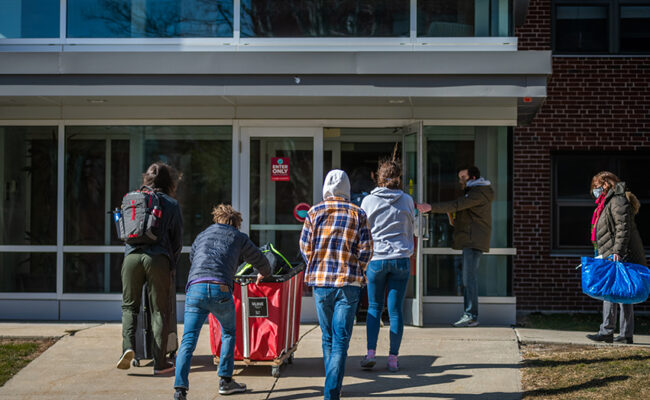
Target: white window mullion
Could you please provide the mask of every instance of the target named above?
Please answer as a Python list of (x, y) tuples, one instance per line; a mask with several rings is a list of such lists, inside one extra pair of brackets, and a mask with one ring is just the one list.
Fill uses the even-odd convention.
[(64, 259), (63, 255), (64, 233), (64, 179), (65, 157), (65, 130), (62, 121), (58, 126), (57, 177), (57, 215), (56, 268), (56, 289), (57, 299), (61, 299), (63, 292), (63, 267)]
[(63, 42), (67, 35), (66, 29), (67, 27), (67, 0), (60, 0), (60, 22), (59, 39)]
[(234, 0), (233, 21), (233, 38), (235, 46), (240, 46), (241, 16), (241, 0)]
[(417, 41), (417, 0), (410, 0), (410, 39), (411, 45), (415, 45)]

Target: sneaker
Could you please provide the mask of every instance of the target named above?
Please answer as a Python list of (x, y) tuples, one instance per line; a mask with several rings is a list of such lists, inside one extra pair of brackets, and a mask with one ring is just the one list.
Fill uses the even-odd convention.
[(246, 392), (247, 388), (245, 384), (239, 384), (232, 379), (228, 382), (221, 378), (219, 386), (219, 393), (223, 395), (227, 395), (237, 393), (241, 393)]
[(613, 343), (613, 334), (603, 335), (599, 333), (597, 334), (590, 334), (586, 335), (587, 338), (593, 341), (604, 342), (609, 343)]
[(367, 370), (371, 369), (375, 366), (376, 362), (375, 355), (375, 351), (371, 350), (368, 350), (368, 354), (361, 360), (360, 364), (362, 369), (367, 369)]
[(153, 374), (156, 375), (160, 375), (175, 371), (175, 366), (173, 362), (171, 362), (167, 361), (166, 366), (162, 368), (156, 369), (158, 368), (154, 368), (154, 370)]
[(475, 327), (479, 325), (479, 321), (467, 315), (463, 315), (460, 319), (453, 324), (454, 327)]
[(174, 396), (174, 400), (186, 400), (187, 398), (186, 389), (182, 388), (177, 388), (175, 393)]
[(117, 368), (119, 369), (123, 369), (125, 370), (130, 368), (133, 359), (134, 359), (135, 355), (134, 351), (131, 349), (127, 349), (123, 354), (117, 364)]
[(388, 359), (387, 367), (390, 372), (398, 372), (399, 370), (399, 366), (398, 357), (395, 355), (390, 355), (389, 354)]

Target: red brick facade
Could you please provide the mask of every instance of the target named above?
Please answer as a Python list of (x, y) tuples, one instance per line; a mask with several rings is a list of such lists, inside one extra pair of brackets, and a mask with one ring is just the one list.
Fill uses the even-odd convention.
[[(513, 150), (513, 243), (518, 252), (513, 264), (513, 295), (517, 297), (518, 311), (600, 311), (601, 303), (581, 294), (580, 271), (574, 269), (578, 262), (576, 257), (551, 257), (551, 151), (637, 151), (650, 152), (650, 57), (553, 57), (553, 75), (548, 82), (547, 99), (530, 126), (515, 128)], [(551, 0), (531, 0), (526, 23), (516, 30), (520, 50), (551, 50)], [(650, 312), (650, 301), (635, 308)]]

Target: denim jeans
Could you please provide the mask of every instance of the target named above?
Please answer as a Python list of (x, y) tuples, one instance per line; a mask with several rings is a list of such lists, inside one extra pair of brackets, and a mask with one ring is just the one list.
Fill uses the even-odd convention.
[(403, 301), (410, 273), (410, 258), (398, 258), (400, 259), (381, 260), (371, 261), (366, 269), (369, 308), (366, 321), (367, 339), (367, 349), (376, 351), (378, 335), (380, 330), (380, 320), (384, 305), (384, 298), (387, 289), (387, 303), (390, 320), (390, 347), (389, 354), (398, 355), (403, 333)]
[(218, 371), (218, 377), (232, 377), (234, 366), (234, 357), (236, 330), (236, 317), (233, 296), (230, 290), (222, 292), (223, 285), (208, 283), (197, 283), (189, 287), (186, 296), (184, 318), (184, 331), (181, 345), (176, 360), (175, 380), (174, 388), (189, 388), (188, 378), (192, 356), (197, 344), (201, 329), (209, 313), (213, 314), (219, 322), (221, 327), (221, 350)]
[(465, 315), (467, 315), (474, 319), (478, 319), (478, 290), (477, 275), (479, 266), (480, 258), (483, 253), (482, 251), (470, 248), (465, 248), (462, 250), (463, 258), (463, 273), (462, 271), (464, 290), (464, 303)]
[(360, 287), (354, 286), (344, 286), (342, 287), (314, 287), (313, 293), (322, 334), (322, 340), (323, 356), (326, 376), (324, 390), (324, 400), (339, 400), (344, 374), (348, 348), (352, 333), (355, 312), (360, 294)]

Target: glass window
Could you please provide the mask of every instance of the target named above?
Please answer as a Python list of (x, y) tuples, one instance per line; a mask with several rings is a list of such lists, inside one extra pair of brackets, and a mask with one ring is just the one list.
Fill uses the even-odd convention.
[(329, 0), (316, 1), (304, 0), (276, 1), (262, 0), (241, 0), (241, 37), (409, 37), (409, 0), (369, 0), (351, 1)]
[(417, 37), (474, 37), (507, 36), (511, 35), (511, 14), (512, 0), (418, 0), (417, 5)]
[(67, 0), (67, 36), (73, 38), (164, 38), (187, 37), (233, 37), (233, 0), (216, 0), (212, 1), (200, 0)]
[[(462, 255), (425, 255), (424, 259), (426, 282), (425, 292), (427, 296), (462, 296)], [(503, 297), (511, 295), (511, 256), (498, 256), (494, 255), (488, 256), (483, 255), (480, 260), (477, 280), (479, 288), (479, 296), (492, 296)]]
[(2, 180), (0, 187), (0, 245), (56, 245), (57, 195), (57, 127), (0, 127), (0, 176)]
[[(251, 138), (250, 145), (251, 152), (250, 163), (250, 237), (253, 242), (260, 245), (270, 242), (284, 254), (290, 262), (302, 260), (298, 245), (302, 223), (294, 218), (293, 208), (300, 203), (313, 204), (313, 138), (289, 138), (271, 137), (269, 138)], [(283, 158), (283, 162), (289, 162), (288, 175), (288, 180), (273, 180), (271, 168), (272, 158)]]
[[(509, 192), (510, 172), (508, 161), (508, 137), (507, 127), (424, 127), (424, 138), (426, 145), (425, 165), (426, 173), (424, 200), (429, 203), (449, 201), (462, 196), (463, 192), (458, 182), (458, 169), (475, 164), (480, 170), (483, 177), (491, 182), (495, 195), (492, 205), (492, 224), (491, 247), (500, 248), (508, 248), (511, 242), (510, 216), (510, 196)], [(428, 247), (452, 247), (453, 229), (446, 214), (432, 214), (429, 218), (429, 240), (423, 243)]]
[[(492, 230), (490, 244), (491, 248), (509, 248), (512, 242), (510, 181), (511, 177), (509, 162), (509, 144), (508, 129), (504, 127), (431, 127), (424, 127), (425, 153), (425, 201), (429, 203), (441, 202), (453, 200), (463, 195), (457, 176), (459, 169), (471, 165), (476, 165), (484, 178), (490, 181), (495, 194), (492, 204)], [(426, 291), (427, 296), (455, 295), (459, 293), (458, 263), (463, 264), (460, 256), (425, 255), (424, 260)], [(510, 283), (510, 257), (489, 255), (481, 258), (481, 273), (486, 277), (479, 290), (481, 296), (507, 296), (511, 292)], [(453, 228), (446, 214), (431, 214), (428, 218), (429, 239), (423, 242), (424, 247), (450, 248), (453, 244)]]
[(556, 5), (555, 38), (555, 50), (558, 52), (576, 52), (580, 53), (589, 52), (599, 53), (608, 52), (609, 48), (608, 6), (596, 6)]
[[(197, 235), (212, 223), (211, 214), (212, 207), (218, 204), (231, 202), (232, 146), (232, 128), (227, 126), (75, 126), (66, 128), (65, 162), (64, 241), (65, 245), (123, 245), (116, 237), (115, 229), (108, 211), (120, 206), (124, 194), (131, 190), (139, 188), (142, 182), (142, 173), (151, 163), (159, 160), (168, 163), (183, 173), (176, 195), (182, 211), (184, 227), (183, 244), (188, 247)], [(121, 253), (66, 253), (64, 259), (64, 291), (89, 293), (100, 292), (117, 292), (121, 291), (120, 280)], [(183, 291), (189, 266), (178, 269), (177, 285)]]
[(57, 38), (60, 36), (59, 27), (59, 0), (4, 0), (0, 2), (0, 39), (7, 38)]
[(42, 253), (12, 252), (10, 253), (0, 253), (0, 292), (56, 292), (56, 254), (52, 253)]
[(66, 245), (122, 245), (112, 230), (107, 212), (120, 204), (122, 196), (129, 190), (129, 141), (125, 138), (113, 138), (84, 134), (84, 127), (68, 127), (66, 132), (65, 200), (64, 227), (64, 241)]
[(648, 185), (645, 170), (650, 162), (650, 156), (626, 153), (567, 153), (552, 155), (553, 171), (553, 226), (552, 233), (554, 250), (564, 250), (589, 255), (594, 251), (590, 238), (590, 227), (591, 219), (594, 209), (594, 201), (589, 192), (592, 177), (600, 171), (607, 170), (612, 172), (625, 182), (628, 188), (641, 201), (641, 210), (636, 216), (635, 221), (645, 247), (650, 249), (650, 213), (642, 211), (650, 208), (650, 185)]
[(620, 51), (629, 53), (642, 52), (646, 52), (650, 51), (650, 4), (643, 6), (620, 6)]
[(124, 257), (123, 253), (66, 253), (64, 256), (64, 266), (63, 289), (64, 293), (121, 293), (121, 268)]

